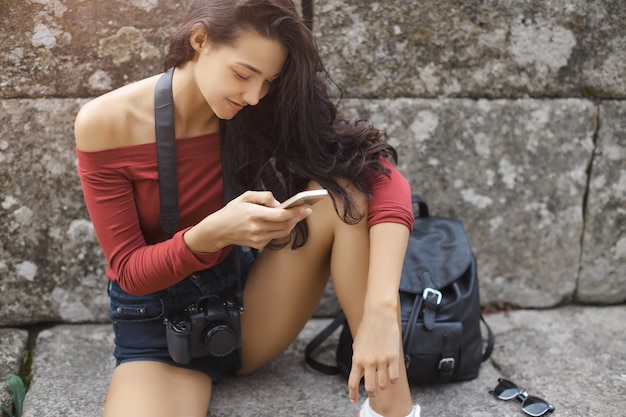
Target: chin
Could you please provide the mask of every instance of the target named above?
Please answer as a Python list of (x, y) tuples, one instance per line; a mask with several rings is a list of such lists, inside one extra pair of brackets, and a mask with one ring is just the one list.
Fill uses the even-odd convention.
[(231, 110), (227, 110), (229, 111), (224, 111), (217, 113), (216, 111), (215, 115), (221, 120), (230, 120), (234, 118), (238, 113), (239, 112), (235, 112), (235, 113)]

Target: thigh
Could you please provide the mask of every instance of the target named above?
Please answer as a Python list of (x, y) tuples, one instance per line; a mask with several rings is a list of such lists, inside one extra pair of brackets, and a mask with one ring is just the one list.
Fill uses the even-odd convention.
[(313, 205), (313, 212), (308, 219), (309, 233), (307, 244), (293, 251), (290, 246), (277, 250), (266, 249), (261, 252), (254, 263), (248, 276), (244, 290), (244, 311), (241, 316), (242, 332), (242, 359), (243, 367), (240, 373), (248, 373), (268, 362), (282, 352), (296, 337), (313, 313), (323, 293), (330, 274), (330, 250), (333, 240), (332, 224), (339, 220), (329, 199)]
[(130, 416), (135, 417), (205, 417), (208, 411), (212, 387), (212, 381), (207, 375), (200, 372), (176, 367), (162, 363), (147, 361), (135, 361), (124, 363), (115, 368), (110, 383), (105, 406), (104, 417)]

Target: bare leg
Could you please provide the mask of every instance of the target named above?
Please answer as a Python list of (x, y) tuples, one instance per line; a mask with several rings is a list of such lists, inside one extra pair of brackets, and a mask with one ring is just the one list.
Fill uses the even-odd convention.
[[(309, 319), (318, 303), (327, 282), (328, 276), (332, 275), (338, 298), (354, 334), (361, 322), (367, 282), (369, 254), (369, 231), (365, 219), (355, 225), (347, 225), (337, 215), (331, 202), (326, 200), (313, 205), (313, 214), (308, 218), (310, 235), (306, 245), (296, 250), (287, 247), (280, 250), (264, 250), (256, 261), (248, 279), (244, 294), (244, 313), (242, 317), (242, 350), (243, 368), (240, 373), (249, 373), (275, 358), (292, 342)], [(401, 372), (400, 380), (379, 391), (377, 396), (371, 400), (372, 407), (386, 417), (404, 417), (411, 411), (412, 401), (405, 372)], [(366, 207), (365, 197), (361, 195), (361, 207)], [(399, 364), (404, 369), (404, 361)]]
[(316, 204), (309, 219), (309, 239), (306, 245), (296, 250), (286, 247), (279, 250), (264, 250), (255, 261), (248, 277), (244, 291), (244, 312), (241, 317), (242, 331), (242, 355), (243, 367), (240, 373), (244, 374), (255, 370), (280, 354), (296, 337), (313, 313), (322, 295), (330, 274), (329, 264), (330, 260), (329, 251), (333, 239), (331, 227), (317, 227), (316, 224), (324, 219), (331, 221), (327, 214), (330, 209), (335, 217), (331, 202), (327, 200)]
[(179, 368), (158, 362), (142, 361), (135, 361), (122, 364), (115, 368), (110, 383), (103, 417), (206, 417), (212, 389), (212, 380), (206, 375), (196, 371)]

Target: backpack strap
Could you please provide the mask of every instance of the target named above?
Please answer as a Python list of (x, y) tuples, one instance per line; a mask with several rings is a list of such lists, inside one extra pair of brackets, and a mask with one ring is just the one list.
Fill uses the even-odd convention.
[(493, 332), (489, 325), (487, 323), (483, 316), (481, 315), (480, 319), (481, 321), (484, 325), (486, 329), (487, 333), (487, 344), (485, 348), (485, 350), (482, 357), (482, 362), (485, 362), (491, 355), (493, 351), (495, 343), (495, 337)]
[(441, 358), (438, 365), (438, 369), (440, 376), (442, 382), (449, 382), (458, 364), (457, 363), (458, 359), (457, 354), (454, 348), (453, 340), (454, 336), (451, 334), (445, 334), (443, 337), (443, 341), (441, 349)]
[(417, 194), (412, 194), (413, 213), (415, 218), (420, 217), (429, 217), (429, 211), (427, 203)]
[(409, 352), (411, 352), (412, 348), (415, 338), (413, 335), (415, 327), (413, 324), (416, 323), (419, 316), (420, 310), (422, 309), (423, 299), (418, 293), (415, 297), (410, 316), (409, 315), (407, 329), (403, 333), (403, 350), (405, 358), (405, 366), (408, 370), (411, 360)]
[(330, 375), (338, 374), (340, 371), (337, 366), (327, 365), (320, 362), (313, 358), (313, 352), (341, 326), (347, 326), (347, 321), (345, 315), (342, 311), (313, 339), (308, 343), (305, 349), (305, 359), (308, 365), (314, 369), (325, 374)]

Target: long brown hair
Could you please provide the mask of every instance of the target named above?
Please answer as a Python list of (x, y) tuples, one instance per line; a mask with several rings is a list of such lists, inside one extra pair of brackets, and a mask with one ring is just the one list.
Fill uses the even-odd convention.
[[(289, 51), (281, 75), (271, 85), (269, 92), (256, 106), (246, 106), (231, 120), (219, 123), (225, 144), (223, 154), (231, 168), (228, 173), (237, 189), (271, 190), (278, 200), (282, 200), (305, 188), (310, 180), (314, 180), (330, 191), (334, 199), (339, 198), (344, 208), (341, 218), (348, 223), (358, 222), (364, 215), (356, 210), (349, 193), (336, 181), (341, 178), (350, 181), (362, 192), (369, 193), (370, 187), (367, 179), (372, 172), (389, 173), (380, 163), (381, 156), (397, 159), (396, 150), (384, 141), (384, 133), (364, 121), (351, 122), (339, 117), (335, 103), (330, 100), (326, 86), (328, 75), (322, 64), (313, 34), (298, 14), (291, 0), (197, 0), (172, 38), (164, 69), (182, 66), (196, 55), (189, 41), (192, 30), (203, 27), (212, 43), (229, 45), (233, 43), (243, 31), (253, 30), (266, 38), (280, 42)], [(308, 235), (306, 223), (302, 222), (296, 229), (293, 248), (305, 244)]]

